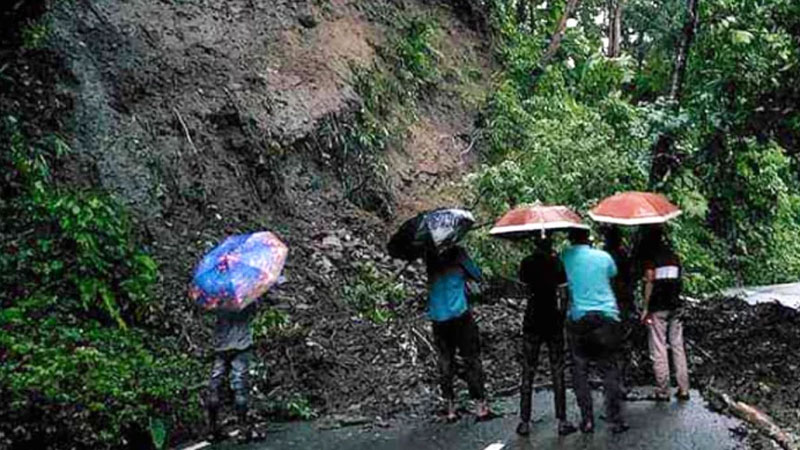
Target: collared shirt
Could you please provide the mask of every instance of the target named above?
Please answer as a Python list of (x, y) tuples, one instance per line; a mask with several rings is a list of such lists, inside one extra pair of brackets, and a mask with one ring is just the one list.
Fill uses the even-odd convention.
[(589, 312), (598, 312), (605, 316), (617, 321), (619, 320), (619, 309), (611, 286), (610, 279), (617, 275), (617, 268), (611, 256), (605, 251), (594, 249), (587, 245), (574, 245), (564, 250), (561, 257), (567, 275), (570, 297), (569, 319), (573, 321), (578, 320)]
[(431, 256), (427, 261), (429, 282), (428, 313), (430, 319), (437, 322), (443, 322), (460, 316), (468, 310), (466, 291), (466, 285), (467, 277), (479, 281), (481, 277), (480, 270), (469, 257), (464, 249), (460, 247), (455, 247), (444, 252), (444, 254)]

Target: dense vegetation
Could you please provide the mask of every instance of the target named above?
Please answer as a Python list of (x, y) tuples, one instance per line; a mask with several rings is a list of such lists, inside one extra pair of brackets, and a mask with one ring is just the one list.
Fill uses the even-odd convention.
[[(541, 2), (533, 0), (494, 0), (485, 7), (496, 35), (496, 55), (501, 67), (494, 90), (485, 111), (483, 165), (472, 181), (485, 212), (494, 217), (515, 204), (537, 201), (570, 205), (583, 212), (602, 197), (627, 189), (652, 189), (663, 192), (681, 205), (685, 215), (674, 224), (672, 236), (686, 263), (690, 290), (700, 292), (737, 283), (762, 284), (793, 280), (800, 272), (800, 191), (798, 184), (800, 114), (796, 109), (800, 71), (800, 4), (791, 1), (769, 0), (752, 2), (719, 0), (649, 2), (634, 0), (623, 3), (620, 48), (612, 55), (608, 45), (615, 2)], [(676, 91), (673, 95), (676, 52), (691, 26), (687, 4), (698, 6), (697, 24), (687, 46), (688, 58)], [(577, 3), (576, 21), (566, 28), (561, 45), (549, 60), (545, 52), (568, 3)], [(484, 263), (500, 273), (507, 273), (502, 244), (479, 238)]]
[[(3, 252), (0, 256), (0, 328), (0, 391), (4, 400), (0, 430), (14, 444), (31, 448), (69, 441), (83, 448), (96, 448), (119, 441), (120, 436), (164, 444), (164, 429), (198, 421), (198, 405), (188, 393), (197, 387), (198, 363), (179, 352), (175, 337), (161, 328), (159, 321), (165, 307), (154, 302), (149, 292), (159, 273), (155, 262), (135, 244), (129, 221), (119, 203), (103, 193), (59, 187), (52, 181), (50, 166), (70, 149), (56, 136), (37, 142), (28, 142), (19, 131), (15, 117), (4, 117), (3, 129), (8, 145), (0, 160), (4, 176), (0, 215), (15, 220), (4, 220), (0, 231), (3, 241)], [(14, 427), (25, 422), (28, 427)]]

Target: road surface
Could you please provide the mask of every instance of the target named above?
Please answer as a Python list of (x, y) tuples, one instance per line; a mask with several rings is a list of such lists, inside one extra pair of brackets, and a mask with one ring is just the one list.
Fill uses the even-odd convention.
[[(626, 402), (626, 417), (632, 429), (620, 435), (611, 434), (603, 420), (596, 420), (596, 432), (590, 435), (578, 433), (565, 437), (557, 437), (552, 411), (552, 392), (545, 391), (536, 393), (534, 423), (530, 437), (516, 436), (517, 415), (516, 398), (498, 400), (494, 405), (496, 409), (507, 411), (505, 416), (486, 423), (475, 423), (471, 416), (464, 417), (456, 424), (447, 424), (435, 422), (396, 424), (388, 428), (363, 428), (355, 427), (332, 430), (320, 430), (312, 423), (275, 424), (264, 442), (238, 446), (232, 443), (204, 448), (210, 450), (444, 450), (508, 450), (559, 449), (568, 450), (639, 449), (643, 450), (672, 449), (722, 450), (747, 448), (732, 431), (742, 424), (737, 420), (708, 411), (698, 392), (692, 392), (692, 400), (684, 403), (674, 401), (663, 403), (648, 401)], [(574, 396), (568, 391), (569, 417), (577, 424), (578, 416)], [(596, 417), (602, 410), (602, 395), (596, 392)]]
[(790, 283), (777, 285), (741, 288), (734, 288), (723, 291), (723, 295), (741, 298), (751, 304), (775, 302), (777, 301), (785, 306), (796, 309), (800, 309), (800, 283)]

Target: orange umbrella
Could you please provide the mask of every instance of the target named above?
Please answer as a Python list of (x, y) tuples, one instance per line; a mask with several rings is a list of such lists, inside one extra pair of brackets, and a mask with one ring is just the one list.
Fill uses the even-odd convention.
[(665, 196), (655, 193), (630, 191), (616, 194), (603, 200), (589, 212), (589, 216), (596, 221), (624, 225), (638, 225), (663, 223), (680, 215), (681, 211), (678, 207), (670, 202)]
[(543, 233), (547, 230), (567, 229), (571, 228), (590, 229), (587, 225), (583, 224), (579, 215), (565, 206), (528, 205), (516, 208), (506, 213), (495, 225), (490, 231), (490, 235), (498, 237), (513, 238), (525, 237), (537, 231)]

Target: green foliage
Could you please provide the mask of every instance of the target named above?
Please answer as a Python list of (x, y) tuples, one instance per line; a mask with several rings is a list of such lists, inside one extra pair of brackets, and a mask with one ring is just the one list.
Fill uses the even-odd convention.
[(265, 307), (260, 309), (258, 314), (253, 321), (253, 327), (254, 337), (259, 338), (266, 338), (282, 332), (288, 328), (290, 320), (288, 314), (281, 309), (269, 307)]
[(117, 446), (123, 433), (132, 429), (157, 431), (152, 436), (163, 441), (162, 432), (151, 428), (158, 421), (178, 425), (198, 419), (197, 405), (188, 398), (199, 368), (197, 363), (179, 354), (172, 339), (153, 336), (140, 327), (148, 322), (152, 305), (150, 289), (159, 275), (155, 262), (135, 245), (127, 218), (121, 207), (108, 196), (93, 192), (65, 190), (52, 183), (50, 163), (69, 150), (57, 137), (29, 144), (18, 130), (14, 118), (4, 118), (4, 136), (8, 146), (2, 158), (6, 185), (0, 211), (7, 219), (0, 230), (3, 251), (0, 255), (0, 278), (4, 287), (0, 295), (0, 349), (0, 384), (5, 401), (0, 413), (5, 418), (0, 430), (8, 436), (44, 447), (65, 440), (94, 448)]
[(432, 20), (427, 18), (416, 17), (407, 20), (401, 29), (401, 36), (394, 44), (394, 63), (396, 76), (408, 86), (411, 95), (437, 82), (440, 76), (437, 60), (443, 57), (433, 45), (438, 29), (437, 25)]
[(149, 430), (151, 435), (151, 439), (156, 449), (160, 450), (164, 448), (166, 443), (167, 433), (167, 429), (165, 424), (163, 420), (156, 418), (151, 417), (149, 424)]
[(44, 19), (38, 19), (40, 20), (30, 21), (20, 29), (20, 33), (22, 41), (22, 48), (29, 50), (34, 50), (42, 47), (50, 34), (50, 23)]
[(402, 282), (398, 281), (393, 277), (378, 270), (373, 263), (368, 261), (357, 265), (355, 275), (344, 288), (344, 297), (348, 304), (355, 308), (363, 317), (377, 323), (384, 323), (393, 317), (393, 311), (396, 306), (409, 298), (410, 294)]
[(301, 420), (306, 421), (315, 419), (318, 415), (317, 411), (313, 408), (309, 399), (304, 394), (292, 393), (281, 397), (276, 398), (272, 397), (265, 406), (265, 410), (273, 417), (279, 417), (286, 420)]
[(286, 409), (289, 417), (294, 419), (305, 420), (310, 420), (316, 417), (316, 413), (311, 406), (310, 402), (305, 396), (299, 395), (293, 395), (286, 404)]
[[(672, 237), (685, 262), (689, 292), (706, 292), (739, 283), (756, 284), (795, 280), (800, 272), (797, 237), (800, 224), (796, 166), (789, 155), (798, 153), (800, 115), (794, 106), (800, 97), (796, 79), (800, 74), (799, 33), (796, 2), (773, 0), (758, 2), (715, 0), (701, 2), (699, 31), (690, 50), (688, 69), (678, 105), (662, 99), (669, 89), (676, 46), (680, 40), (685, 13), (685, 1), (654, 2), (633, 0), (626, 3), (624, 22), (627, 28), (621, 57), (609, 60), (600, 51), (605, 30), (592, 19), (607, 6), (602, 2), (584, 3), (579, 12), (580, 26), (567, 30), (560, 51), (546, 68), (536, 67), (560, 13), (560, 4), (536, 11), (522, 23), (515, 2), (496, 0), (492, 3), (493, 25), (501, 41), (495, 45), (501, 67), (486, 108), (480, 170), (469, 179), (479, 208), (494, 218), (514, 205), (536, 201), (568, 205), (583, 212), (599, 199), (617, 191), (647, 189), (651, 150), (660, 135), (671, 136), (676, 166), (658, 187), (683, 208), (684, 214), (673, 226)], [(517, 247), (477, 234), (472, 237), (478, 259), (489, 265), (492, 273), (511, 277), (520, 253)]]

